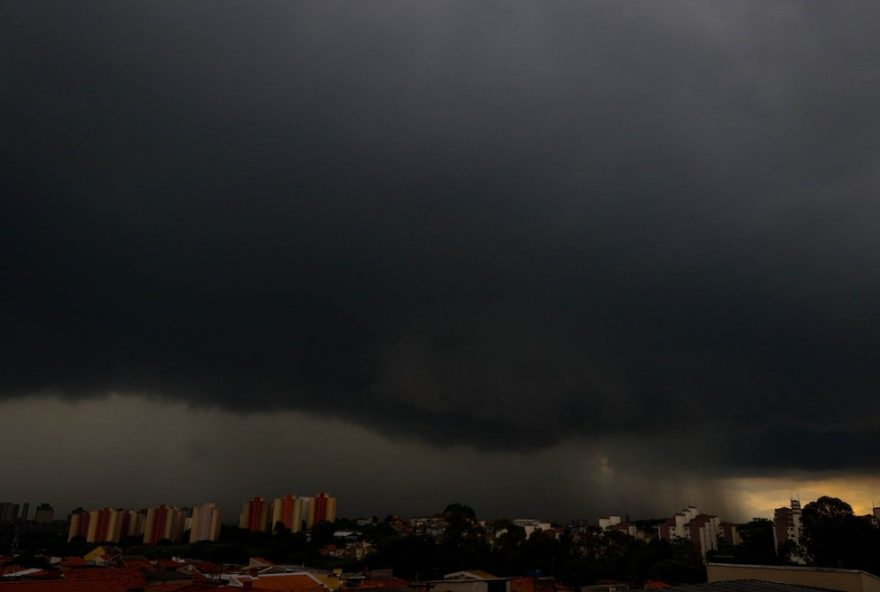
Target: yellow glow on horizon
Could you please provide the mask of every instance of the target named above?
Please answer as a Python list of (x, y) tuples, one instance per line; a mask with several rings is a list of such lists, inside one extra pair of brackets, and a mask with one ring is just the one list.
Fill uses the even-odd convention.
[(799, 499), (802, 506), (824, 495), (838, 498), (850, 504), (857, 516), (871, 513), (873, 507), (880, 505), (880, 477), (861, 475), (840, 475), (821, 479), (789, 477), (781, 478), (758, 477), (748, 478), (734, 478), (723, 481), (731, 494), (740, 501), (744, 509), (750, 513), (749, 517), (772, 518), (774, 509), (789, 505), (790, 499)]

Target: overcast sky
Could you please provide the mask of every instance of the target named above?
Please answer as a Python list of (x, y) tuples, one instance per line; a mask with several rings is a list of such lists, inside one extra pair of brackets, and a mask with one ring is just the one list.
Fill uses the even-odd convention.
[(880, 500), (880, 201), (880, 5), (873, 2), (293, 2), (12, 2), (0, 3), (2, 198), (0, 245), (0, 448), (13, 478), (0, 481), (0, 498), (72, 506), (223, 503), (230, 513), (249, 495), (335, 493), (341, 515), (435, 512), (453, 500), (472, 504), (481, 515), (590, 517), (603, 511), (662, 516), (690, 503), (740, 519), (785, 503), (789, 494), (838, 493), (860, 509)]

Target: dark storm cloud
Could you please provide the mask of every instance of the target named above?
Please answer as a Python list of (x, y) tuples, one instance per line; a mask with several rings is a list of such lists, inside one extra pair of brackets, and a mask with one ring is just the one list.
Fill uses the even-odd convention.
[[(878, 400), (880, 209), (875, 200), (880, 152), (880, 52), (874, 39), (880, 8), (866, 2), (842, 11), (807, 3), (561, 3), (545, 6), (511, 3), (114, 4), (9, 2), (2, 9), (4, 210), (2, 391), (9, 397), (49, 391), (77, 398), (109, 392), (138, 392), (241, 411), (290, 408), (357, 421), (388, 436), (529, 451), (572, 438), (628, 438), (669, 454), (691, 450), (695, 464), (725, 467), (876, 468)], [(674, 444), (683, 431), (693, 436), (688, 445)]]

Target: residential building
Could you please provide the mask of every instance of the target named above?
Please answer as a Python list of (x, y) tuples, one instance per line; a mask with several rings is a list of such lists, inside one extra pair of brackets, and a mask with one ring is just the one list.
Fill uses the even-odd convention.
[(525, 536), (528, 538), (536, 531), (547, 531), (551, 529), (551, 524), (534, 519), (512, 519), (513, 524), (523, 528), (525, 532)]
[(686, 538), (688, 535), (687, 524), (700, 513), (694, 505), (689, 507), (674, 515), (662, 524), (658, 526), (659, 538), (664, 540), (671, 541), (677, 538)]
[(801, 508), (799, 500), (791, 499), (789, 508), (784, 507), (778, 508), (774, 511), (773, 527), (774, 540), (774, 544), (777, 549), (784, 542), (791, 540), (796, 542), (800, 542), (802, 529), (801, 514)]
[(51, 523), (54, 519), (54, 509), (49, 503), (42, 503), (35, 509), (34, 521), (38, 524), (44, 524)]
[(701, 557), (705, 560), (706, 556), (709, 551), (718, 550), (718, 546), (719, 536), (721, 532), (721, 520), (719, 516), (703, 514), (698, 514), (687, 525), (689, 531), (688, 537), (692, 544), (700, 553)]
[(335, 522), (336, 508), (336, 498), (326, 493), (318, 493), (312, 498), (307, 515), (307, 527), (311, 528), (316, 524), (323, 522)]
[(299, 532), (302, 528), (302, 524), (304, 517), (302, 512), (303, 505), (297, 497), (291, 494), (288, 494), (274, 500), (272, 504), (271, 513), (271, 528), (274, 529), (277, 523), (281, 523), (285, 529), (295, 532)]
[(678, 538), (688, 539), (704, 560), (709, 550), (718, 550), (718, 539), (721, 529), (721, 522), (720, 517), (701, 513), (694, 505), (689, 507), (674, 515), (657, 527), (659, 538), (670, 542)]
[(240, 516), (239, 527), (253, 531), (265, 531), (269, 530), (269, 503), (264, 498), (257, 496), (244, 503), (242, 509)]
[(444, 575), (442, 580), (435, 580), (426, 582), (428, 589), (434, 592), (511, 592), (511, 578), (498, 577), (490, 573), (479, 570), (467, 570)]
[(19, 511), (19, 504), (8, 502), (0, 502), (0, 523), (10, 523), (15, 521), (18, 519)]
[(143, 537), (145, 525), (145, 521), (147, 510), (136, 511), (127, 510), (122, 513), (120, 529), (120, 540), (132, 537)]
[(82, 537), (85, 539), (89, 531), (89, 526), (90, 514), (79, 507), (72, 512), (69, 519), (68, 543), (76, 537)]
[(168, 540), (176, 543), (182, 535), (185, 517), (183, 512), (180, 508), (172, 507), (163, 504), (159, 506), (147, 509), (144, 524), (144, 531), (143, 540), (144, 544), (155, 544), (162, 540)]
[(216, 504), (209, 502), (193, 508), (189, 526), (190, 532), (189, 543), (195, 543), (201, 541), (215, 541), (218, 539), (220, 530), (220, 511)]
[(736, 525), (729, 523), (722, 523), (720, 535), (727, 545), (736, 546), (741, 544), (742, 540)]
[(300, 519), (299, 523), (294, 525), (293, 532), (300, 532), (304, 528), (308, 528), (309, 515), (311, 510), (313, 498), (309, 497), (298, 497), (296, 501), (297, 512), (299, 513)]
[(120, 533), (123, 511), (110, 508), (106, 508), (99, 510), (93, 510), (88, 513), (88, 526), (86, 532), (86, 542), (93, 543), (119, 542), (120, 538)]
[(608, 526), (605, 530), (607, 531), (614, 531), (619, 532), (640, 540), (645, 540), (645, 533), (639, 530), (637, 524), (630, 521), (622, 522)]
[(607, 516), (601, 517), (598, 520), (598, 525), (603, 531), (612, 526), (617, 525), (621, 523), (621, 516), (617, 515), (611, 515)]

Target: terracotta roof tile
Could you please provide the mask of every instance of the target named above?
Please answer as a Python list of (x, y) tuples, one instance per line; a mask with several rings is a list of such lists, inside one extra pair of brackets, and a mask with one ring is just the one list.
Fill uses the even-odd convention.
[(111, 581), (80, 581), (49, 580), (45, 581), (34, 581), (4, 582), (0, 583), (0, 592), (126, 592), (129, 588), (121, 582)]
[(252, 589), (259, 590), (272, 590), (280, 592), (326, 592), (327, 588), (323, 586), (313, 578), (306, 574), (287, 574), (275, 576), (263, 576), (253, 581)]

